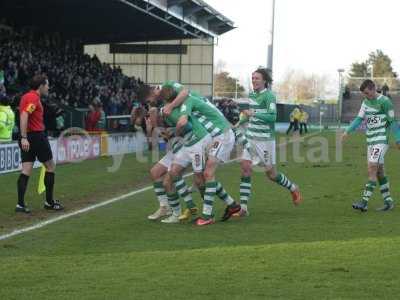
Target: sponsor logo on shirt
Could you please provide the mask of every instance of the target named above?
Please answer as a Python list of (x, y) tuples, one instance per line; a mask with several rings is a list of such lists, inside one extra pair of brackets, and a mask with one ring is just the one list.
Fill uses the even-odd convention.
[(26, 109), (27, 112), (31, 114), (32, 113), (34, 112), (36, 108), (35, 104), (32, 104), (32, 103), (28, 105)]

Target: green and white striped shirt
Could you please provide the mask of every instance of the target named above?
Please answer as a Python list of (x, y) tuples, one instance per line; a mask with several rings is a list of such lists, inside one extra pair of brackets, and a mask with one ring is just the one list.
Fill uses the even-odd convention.
[(264, 141), (268, 141), (275, 140), (275, 132), (276, 110), (276, 98), (273, 92), (269, 90), (265, 89), (260, 92), (254, 92), (249, 95), (250, 100), (249, 105), (250, 111), (254, 114), (250, 117), (248, 126), (246, 132), (246, 138), (249, 140)]
[(249, 151), (250, 151), (250, 146), (248, 141), (243, 133), (242, 133), (240, 128), (232, 128), (233, 131), (235, 135), (235, 143), (238, 145), (240, 145), (245, 149)]
[(394, 120), (394, 112), (393, 105), (391, 101), (387, 96), (380, 95), (375, 99), (371, 100), (365, 99), (362, 104), (359, 112), (358, 117), (366, 121), (367, 130), (366, 131), (367, 145), (388, 144), (389, 142), (390, 125)]
[(175, 154), (184, 146), (183, 143), (183, 139), (179, 137), (176, 137), (171, 140), (171, 149), (173, 154)]
[[(195, 144), (197, 143), (205, 137), (208, 133), (205, 129), (196, 118), (191, 117), (190, 116), (188, 121), (191, 125), (191, 130), (184, 134), (183, 139), (183, 143), (185, 147), (190, 147)], [(169, 116), (165, 117), (165, 120), (168, 126), (175, 127), (176, 127), (177, 124), (179, 119), (182, 115), (179, 108), (174, 108)]]
[(231, 127), (229, 123), (224, 116), (214, 105), (204, 98), (196, 97), (192, 95), (189, 95), (185, 102), (180, 106), (180, 110), (182, 114), (194, 117), (202, 124), (207, 131), (213, 137), (220, 135)]
[(207, 118), (204, 115), (197, 111), (192, 111), (192, 117), (196, 118), (202, 125), (213, 138), (221, 134), (222, 133), (221, 129), (217, 127)]

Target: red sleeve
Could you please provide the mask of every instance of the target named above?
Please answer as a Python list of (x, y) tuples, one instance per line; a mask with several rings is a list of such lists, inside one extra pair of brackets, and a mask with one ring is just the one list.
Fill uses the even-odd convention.
[(87, 130), (90, 131), (96, 130), (97, 124), (98, 120), (99, 121), (101, 114), (100, 116), (100, 112), (90, 112), (88, 115), (86, 123)]
[(101, 113), (97, 111), (96, 110), (94, 117), (94, 121), (97, 125), (97, 123), (100, 119), (101, 117)]
[(89, 131), (93, 130), (94, 126), (94, 114), (93, 112), (89, 112), (87, 119), (87, 127)]
[(97, 111), (95, 113), (94, 111), (93, 126), (93, 130), (97, 131), (98, 129), (98, 121), (99, 121), (101, 117), (101, 113)]
[(27, 112), (30, 114), (32, 114), (36, 109), (38, 105), (38, 100), (36, 96), (35, 95), (27, 94), (22, 97), (20, 105), (20, 114), (23, 112)]
[(88, 131), (92, 130), (91, 129), (90, 117), (90, 113), (88, 113), (85, 119), (85, 129)]

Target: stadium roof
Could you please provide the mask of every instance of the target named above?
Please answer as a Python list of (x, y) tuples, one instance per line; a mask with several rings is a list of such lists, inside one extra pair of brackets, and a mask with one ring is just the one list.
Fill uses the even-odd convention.
[(34, 26), (45, 32), (61, 32), (67, 37), (77, 37), (82, 38), (83, 42), (88, 44), (94, 43), (132, 42), (136, 41), (181, 39), (190, 38), (208, 38), (217, 36), (233, 29), (234, 25), (232, 21), (218, 12), (202, 0), (76, 0), (2, 0), (0, 6), (0, 16), (8, 19), (20, 26)]

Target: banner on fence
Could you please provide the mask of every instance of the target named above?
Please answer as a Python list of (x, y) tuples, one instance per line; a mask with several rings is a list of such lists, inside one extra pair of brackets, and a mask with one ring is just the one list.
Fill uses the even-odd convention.
[[(0, 144), (0, 174), (6, 173), (17, 171), (21, 169), (21, 158), (20, 149), (17, 142), (8, 143)], [(49, 140), (50, 144), (54, 156), (56, 159), (57, 147), (57, 140)], [(41, 163), (37, 160), (34, 164), (34, 168), (40, 167)]]
[[(58, 139), (49, 139), (52, 150), (53, 158), (57, 164), (74, 163), (78, 163), (87, 159), (94, 159), (103, 155), (118, 155), (147, 150), (147, 140), (145, 136), (142, 132), (132, 133), (114, 134), (108, 135), (104, 134), (100, 135), (73, 135), (66, 137), (61, 137)], [(0, 144), (0, 174), (18, 171), (21, 169), (21, 160), (20, 149), (17, 142)], [(34, 168), (40, 167), (42, 163), (35, 161)]]

